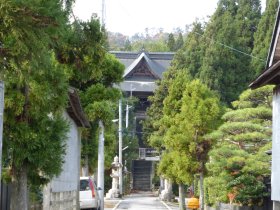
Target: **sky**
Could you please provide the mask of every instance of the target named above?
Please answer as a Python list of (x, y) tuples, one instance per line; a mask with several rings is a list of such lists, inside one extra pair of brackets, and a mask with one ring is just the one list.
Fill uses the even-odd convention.
[[(171, 32), (179, 27), (184, 31), (186, 25), (193, 23), (197, 18), (207, 20), (207, 17), (213, 14), (217, 6), (218, 0), (104, 0), (105, 4), (105, 25), (107, 30), (113, 32), (119, 32), (125, 35), (131, 36), (137, 33), (141, 33), (145, 32), (145, 28), (156, 29), (163, 28), (164, 32)], [(75, 16), (82, 20), (88, 20), (94, 12), (101, 20), (102, 0), (76, 0), (74, 11)], [(263, 8), (265, 0), (262, 0)]]

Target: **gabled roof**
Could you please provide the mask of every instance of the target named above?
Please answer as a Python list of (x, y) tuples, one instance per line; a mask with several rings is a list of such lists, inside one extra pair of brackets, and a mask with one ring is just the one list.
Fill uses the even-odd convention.
[(278, 7), (278, 12), (276, 18), (275, 25), (269, 50), (269, 53), (267, 59), (266, 68), (249, 86), (250, 88), (255, 89), (269, 84), (274, 85), (272, 84), (276, 85), (280, 84), (280, 35), (279, 37), (280, 29), (280, 7)]
[(79, 97), (76, 90), (74, 88), (70, 88), (68, 91), (69, 103), (67, 110), (67, 112), (77, 125), (78, 127), (82, 127), (89, 128), (90, 126), (90, 124), (85, 115), (82, 108)]
[(131, 73), (132, 73), (134, 69), (142, 63), (140, 62), (144, 63), (143, 62), (147, 64), (147, 67), (151, 73), (153, 75), (158, 79), (159, 79), (161, 75), (159, 70), (158, 66), (156, 66), (154, 62), (147, 56), (146, 52), (142, 52), (139, 57), (135, 60), (133, 62), (127, 69), (126, 67), (123, 77), (125, 78)]
[(174, 56), (174, 53), (168, 52), (155, 52), (149, 53), (145, 51), (137, 52), (128, 52), (112, 51), (110, 52), (117, 57), (119, 61), (125, 65), (125, 71), (123, 77), (125, 82), (120, 83), (119, 86), (122, 91), (131, 91), (133, 88), (133, 92), (154, 92), (156, 86), (155, 81), (162, 78), (163, 74), (167, 69), (169, 67)]
[(137, 52), (128, 52), (114, 51), (109, 52), (114, 55), (124, 64), (126, 69), (125, 70), (124, 77), (130, 73), (140, 62), (144, 60), (147, 64), (154, 75), (156, 75), (160, 78), (162, 78), (162, 75), (164, 71), (166, 71), (170, 64), (174, 56), (174, 53), (170, 52), (149, 52), (149, 53), (145, 51)]

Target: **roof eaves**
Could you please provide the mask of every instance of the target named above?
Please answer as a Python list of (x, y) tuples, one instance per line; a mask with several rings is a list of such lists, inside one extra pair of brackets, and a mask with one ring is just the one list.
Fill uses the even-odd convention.
[(257, 79), (252, 82), (249, 86), (250, 88), (255, 89), (265, 85), (279, 73), (279, 70), (278, 72), (280, 65), (280, 60), (267, 69), (261, 74), (257, 77)]
[(69, 102), (69, 106), (67, 109), (67, 111), (70, 116), (75, 122), (77, 125), (81, 127), (90, 128), (90, 124), (85, 115), (82, 108), (79, 97), (76, 90), (74, 88), (70, 88), (68, 91)]

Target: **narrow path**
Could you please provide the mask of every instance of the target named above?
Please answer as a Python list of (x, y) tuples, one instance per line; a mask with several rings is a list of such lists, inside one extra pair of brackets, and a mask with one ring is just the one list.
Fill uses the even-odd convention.
[(165, 202), (160, 201), (158, 197), (154, 196), (151, 192), (137, 192), (139, 193), (134, 193), (128, 196), (126, 196), (124, 200), (122, 200), (116, 208), (113, 209), (116, 210), (174, 210), (179, 208), (177, 207), (171, 207), (164, 203)]

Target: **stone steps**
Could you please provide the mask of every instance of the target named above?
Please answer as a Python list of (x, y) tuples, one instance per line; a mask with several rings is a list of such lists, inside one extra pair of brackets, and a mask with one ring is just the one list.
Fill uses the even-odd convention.
[(152, 166), (151, 162), (147, 161), (139, 160), (135, 160), (133, 163), (133, 171), (132, 169), (133, 175), (133, 189), (136, 190), (146, 191), (151, 190), (151, 178)]

